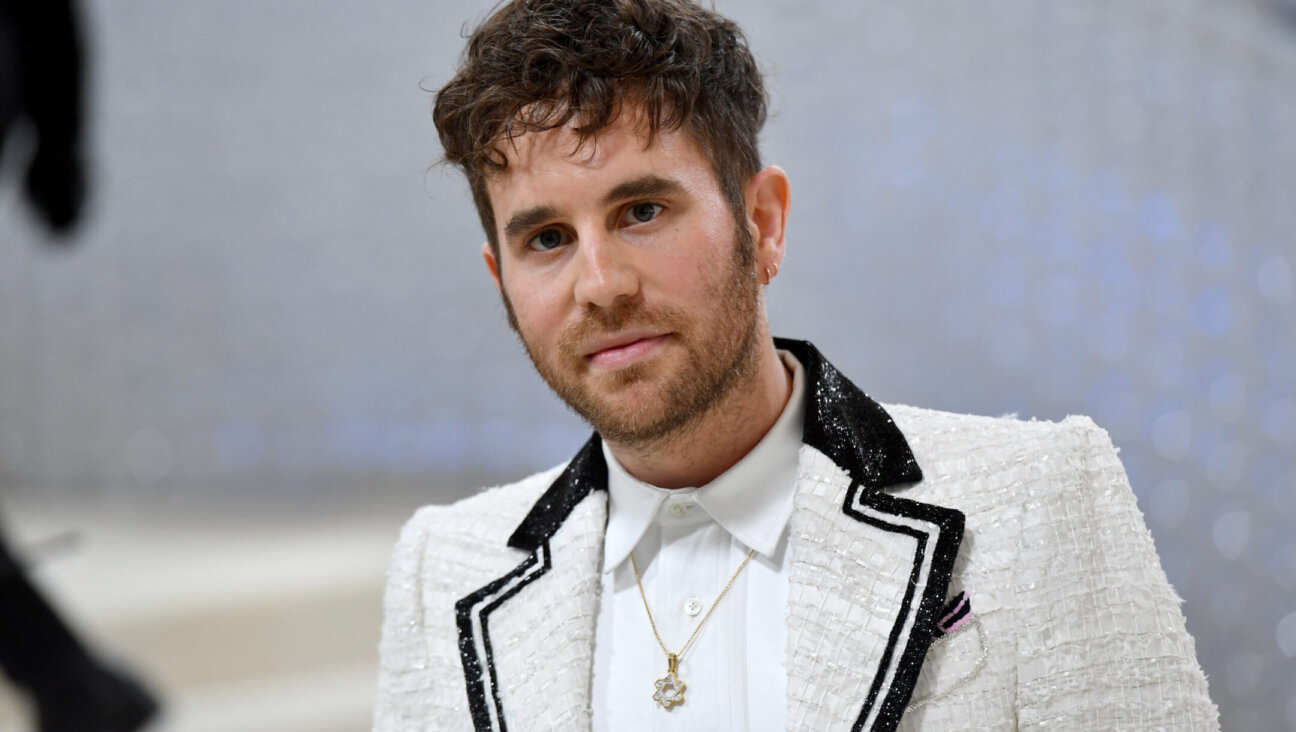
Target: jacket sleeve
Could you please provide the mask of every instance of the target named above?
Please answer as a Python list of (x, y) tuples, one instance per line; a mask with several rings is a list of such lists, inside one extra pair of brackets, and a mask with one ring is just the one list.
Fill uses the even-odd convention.
[(1211, 700), (1177, 596), (1169, 584), (1123, 468), (1107, 434), (1087, 418), (1071, 417), (1058, 425), (1046, 457), (1026, 487), (1016, 591), (1018, 602), (1018, 724), (1020, 729), (1113, 730), (1219, 730), (1218, 712)]

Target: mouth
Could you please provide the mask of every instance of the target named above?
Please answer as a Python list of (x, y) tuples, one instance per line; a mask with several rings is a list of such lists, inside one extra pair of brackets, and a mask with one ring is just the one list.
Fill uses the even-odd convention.
[(627, 332), (591, 342), (585, 350), (584, 357), (590, 365), (603, 369), (615, 369), (630, 365), (652, 354), (666, 342), (669, 333), (637, 332)]

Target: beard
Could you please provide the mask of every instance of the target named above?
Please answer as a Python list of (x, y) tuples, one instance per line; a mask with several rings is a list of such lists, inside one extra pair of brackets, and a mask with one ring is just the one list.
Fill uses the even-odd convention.
[[(754, 270), (754, 242), (745, 226), (735, 225), (734, 252), (724, 277), (710, 290), (718, 294), (704, 311), (688, 313), (668, 305), (646, 305), (640, 297), (619, 301), (609, 308), (590, 308), (562, 334), (550, 358), (521, 333), (506, 293), (503, 298), (510, 322), (538, 373), (556, 394), (607, 441), (630, 446), (645, 446), (683, 433), (721, 403), (733, 389), (745, 383), (756, 371), (759, 324), (759, 289)], [(664, 365), (656, 359), (635, 363), (608, 373), (592, 373), (580, 346), (586, 342), (637, 326), (670, 333), (668, 346), (682, 347), (683, 361), (669, 373), (659, 373)]]

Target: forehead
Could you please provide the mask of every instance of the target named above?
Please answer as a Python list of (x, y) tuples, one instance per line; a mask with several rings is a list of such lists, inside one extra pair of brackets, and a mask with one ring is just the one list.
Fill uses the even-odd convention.
[(555, 205), (555, 200), (566, 198), (578, 200), (633, 178), (649, 175), (672, 179), (687, 188), (715, 186), (715, 179), (708, 160), (690, 134), (682, 130), (659, 130), (650, 141), (646, 126), (624, 115), (592, 137), (582, 140), (573, 128), (575, 124), (540, 132), (529, 132), (500, 144), (498, 149), (507, 159), (507, 168), (488, 177), (485, 185), (498, 221), (511, 210), (538, 205)]

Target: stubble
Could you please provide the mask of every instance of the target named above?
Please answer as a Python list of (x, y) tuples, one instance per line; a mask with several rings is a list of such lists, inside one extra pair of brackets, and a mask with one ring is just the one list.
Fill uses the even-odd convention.
[[(751, 379), (757, 367), (759, 288), (754, 271), (754, 243), (745, 227), (736, 222), (733, 253), (723, 279), (715, 285), (716, 296), (706, 310), (690, 314), (668, 305), (644, 303), (641, 297), (619, 301), (609, 308), (587, 308), (580, 319), (562, 334), (550, 359), (538, 351), (519, 330), (507, 293), (503, 297), (509, 320), (538, 373), (556, 394), (608, 441), (632, 447), (643, 447), (681, 436), (724, 401), (725, 396)], [(612, 335), (629, 328), (645, 328), (659, 332), (669, 332), (683, 350), (683, 362), (671, 373), (659, 373), (664, 366), (654, 361), (632, 364), (608, 373), (594, 374), (580, 348), (591, 340)], [(649, 392), (630, 406), (624, 402), (627, 392), (646, 387)]]

